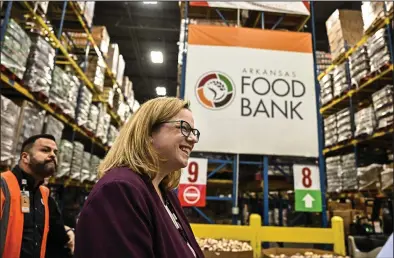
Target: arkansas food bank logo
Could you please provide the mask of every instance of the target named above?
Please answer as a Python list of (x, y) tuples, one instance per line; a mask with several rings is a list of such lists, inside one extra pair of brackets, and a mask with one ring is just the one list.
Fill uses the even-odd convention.
[(206, 108), (213, 110), (223, 109), (224, 108), (231, 104), (232, 100), (234, 99), (235, 93), (234, 83), (232, 81), (230, 77), (221, 72), (209, 72), (200, 77), (196, 85), (196, 96), (200, 104)]

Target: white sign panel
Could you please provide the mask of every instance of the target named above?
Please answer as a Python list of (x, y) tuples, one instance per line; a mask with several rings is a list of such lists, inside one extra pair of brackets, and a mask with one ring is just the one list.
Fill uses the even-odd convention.
[(296, 164), (293, 166), (294, 182), (294, 189), (297, 190), (320, 190), (320, 178), (319, 167), (314, 165), (304, 165)]
[[(253, 31), (253, 36), (257, 30), (234, 28), (219, 28), (230, 32), (226, 33), (217, 32), (218, 41), (212, 42), (210, 30), (220, 30), (212, 26), (208, 28), (208, 32), (203, 31), (202, 42), (194, 43), (193, 29), (200, 26), (194, 25), (189, 27), (189, 42), (187, 58), (185, 96), (190, 102), (196, 126), (201, 132), (200, 142), (195, 145), (194, 151), (232, 153), (318, 157), (317, 121), (312, 52), (292, 51), (299, 45), (311, 43), (307, 41), (283, 43), (288, 39), (285, 32), (270, 32), (259, 30), (262, 38), (268, 37), (261, 43), (252, 38), (243, 37), (245, 33), (237, 37), (239, 30)], [(226, 40), (248, 47), (228, 46)], [(260, 47), (275, 48), (276, 41), (282, 50), (264, 49)], [(273, 36), (271, 42), (269, 38), (272, 33), (280, 33)]]
[(208, 159), (198, 158), (189, 158), (188, 165), (186, 168), (182, 169), (182, 172), (180, 180), (180, 184), (197, 185), (207, 185), (207, 181)]

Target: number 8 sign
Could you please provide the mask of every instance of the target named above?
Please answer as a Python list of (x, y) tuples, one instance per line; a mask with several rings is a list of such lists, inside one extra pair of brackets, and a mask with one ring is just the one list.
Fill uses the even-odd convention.
[(178, 190), (178, 197), (180, 202), (182, 206), (191, 207), (189, 206), (200, 207), (204, 207), (206, 202), (206, 188), (207, 180), (208, 160), (200, 158), (189, 158), (188, 164), (186, 168), (182, 169), (182, 172), (180, 180), (180, 184)]
[(313, 165), (300, 165), (298, 164), (293, 166), (294, 180), (294, 187), (296, 190), (299, 189), (316, 190), (320, 190), (320, 178), (319, 169), (317, 166)]

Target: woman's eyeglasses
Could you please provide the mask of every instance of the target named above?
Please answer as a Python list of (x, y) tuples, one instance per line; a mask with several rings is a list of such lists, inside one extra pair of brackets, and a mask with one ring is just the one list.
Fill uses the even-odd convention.
[(164, 123), (180, 123), (179, 127), (183, 136), (184, 136), (187, 138), (189, 137), (192, 132), (194, 136), (196, 136), (198, 142), (200, 137), (200, 133), (198, 129), (192, 128), (189, 123), (183, 120), (173, 120), (175, 121), (171, 121), (161, 122)]

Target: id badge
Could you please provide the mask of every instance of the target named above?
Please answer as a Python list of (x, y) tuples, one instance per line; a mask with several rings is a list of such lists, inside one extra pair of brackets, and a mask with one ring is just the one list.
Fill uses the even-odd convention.
[(21, 191), (21, 209), (22, 213), (29, 213), (30, 211), (30, 204), (29, 191)]

